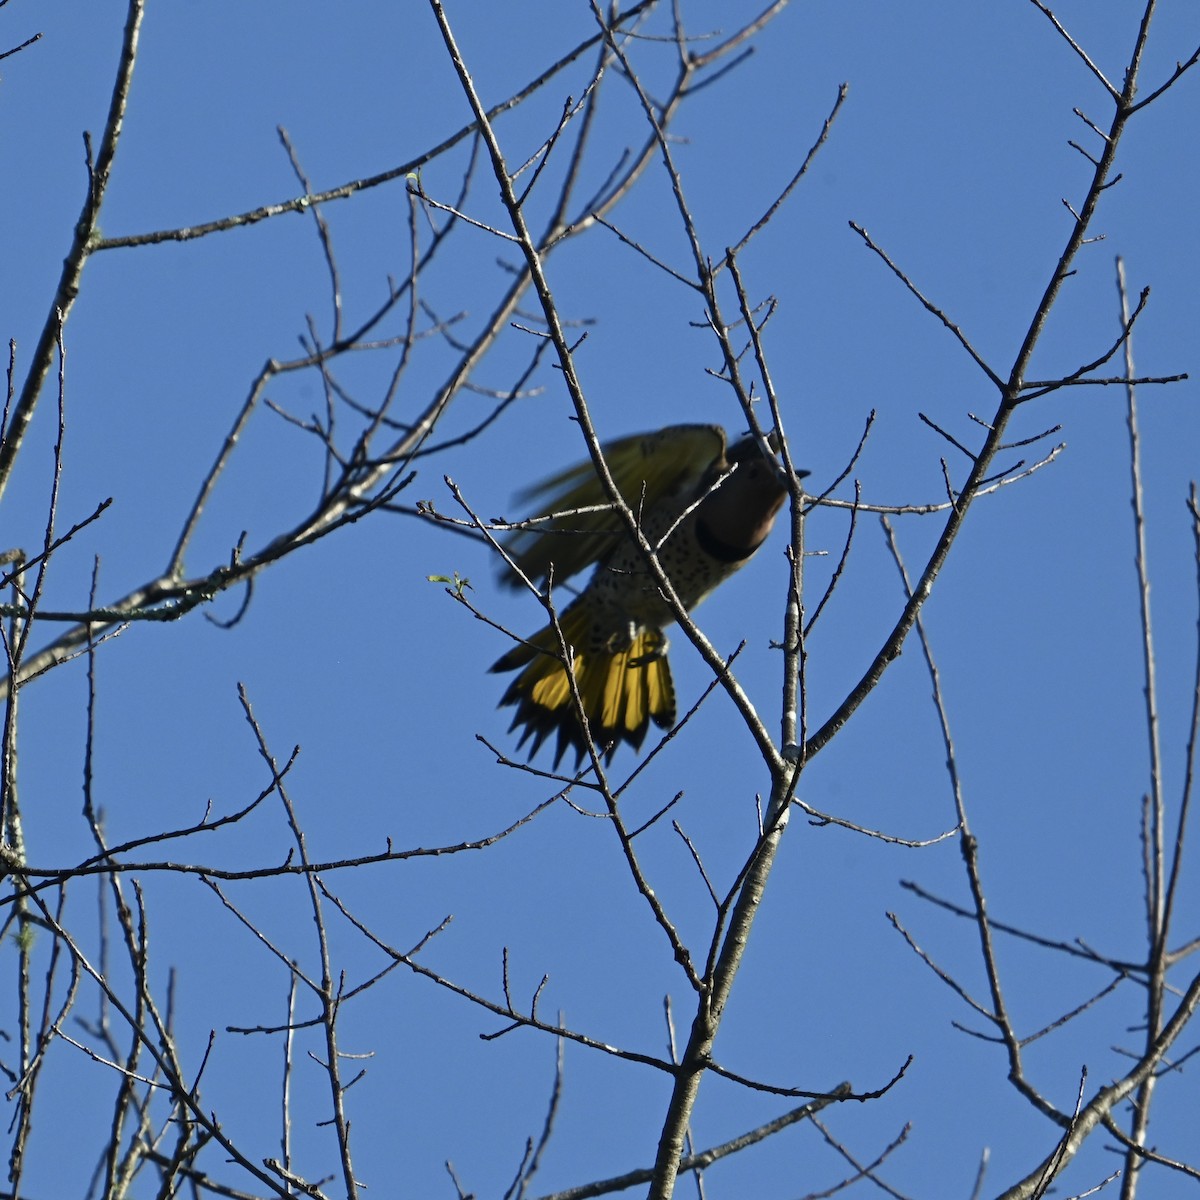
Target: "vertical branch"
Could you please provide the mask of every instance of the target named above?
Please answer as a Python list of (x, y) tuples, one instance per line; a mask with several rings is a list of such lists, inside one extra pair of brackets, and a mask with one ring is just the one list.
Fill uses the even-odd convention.
[(13, 576), (14, 599), (25, 599), (26, 615), (24, 619), (14, 618), (6, 644), (8, 676), (11, 681), (10, 698), (15, 702), (6, 708), (3, 751), (4, 757), (3, 776), (0, 783), (0, 833), (9, 849), (17, 852), (19, 863), (24, 864), (24, 852), (16, 794), (16, 695), (19, 689), (19, 673), (32, 625), (34, 613), (38, 606), (53, 550), (65, 435), (65, 347), (63, 341), (62, 316), (61, 312), (55, 331), (55, 343), (58, 355), (57, 429), (44, 535), (33, 584), (26, 596), (22, 597), (23, 573), (15, 572)]
[[(803, 488), (793, 460), (759, 327), (754, 321), (749, 299), (742, 281), (734, 249), (726, 252), (725, 263), (731, 275), (743, 320), (750, 337), (784, 464), (784, 477), (789, 492), (791, 525), (788, 550), (789, 578), (784, 620), (783, 653), (784, 666), (781, 741), (785, 757), (802, 765), (807, 726), (802, 687), (804, 650), (803, 595), (804, 535), (805, 508)], [(727, 344), (727, 333), (722, 326), (719, 336), (732, 377), (736, 380), (736, 360)], [(766, 445), (747, 394), (742, 403), (751, 428)], [(814, 147), (805, 163), (806, 167), (818, 147)], [(790, 786), (793, 790), (798, 780), (797, 771)]]
[[(31, 922), (23, 885), (26, 862), (17, 787), (17, 714), (19, 690), (14, 688), (8, 699), (3, 732), (3, 810), (4, 814), (3, 851), (10, 860), (8, 868), (18, 893), (15, 905), (17, 925), (17, 984), (19, 1076), (25, 1085), (20, 1091), (8, 1175), (14, 1186), (14, 1195), (19, 1188), (25, 1149), (32, 1126), (33, 1069), (34, 1053), (31, 1044), (31, 953), (37, 926)], [(13, 616), (6, 645), (12, 662), (11, 646), (20, 639), (15, 627), (21, 618)], [(14, 579), (13, 590), (17, 592), (17, 575)]]
[[(52, 345), (58, 352), (57, 431), (43, 544), (32, 587), (26, 592), (21, 552), (16, 552), (17, 567), (12, 574), (14, 614), (6, 631), (1, 629), (9, 678), (13, 681), (5, 707), (0, 747), (0, 854), (13, 878), (16, 892), (14, 911), (17, 923), (18, 967), (17, 995), (19, 1040), (19, 1076), (22, 1081), (8, 1175), (17, 1195), (32, 1121), (32, 1101), (43, 1050), (48, 1041), (44, 1023), (35, 1048), (32, 1038), (32, 1002), (31, 957), (37, 926), (32, 919), (24, 883), (26, 855), (18, 791), (18, 714), (20, 689), (17, 678), (52, 553), (65, 433), (65, 351), (62, 338), (62, 312), (56, 312)], [(54, 952), (46, 982), (44, 1010), (48, 1009), (58, 955)], [(26, 616), (18, 616), (23, 600)]]
[[(133, 890), (137, 913), (136, 925), (126, 903), (118, 909), (124, 943), (134, 983), (134, 996), (128, 1049), (118, 1079), (106, 1152), (104, 1196), (123, 1196), (140, 1162), (140, 1140), (137, 1135), (144, 1125), (138, 1114), (136, 1082), (142, 1050), (142, 1032), (148, 1025), (147, 1016), (150, 994), (148, 978), (148, 934), (144, 898), (139, 885), (134, 881)], [(133, 1117), (136, 1129), (129, 1136), (127, 1152), (122, 1154), (122, 1146), (126, 1139), (125, 1130)]]
[[(17, 938), (21, 960), (20, 967), (24, 991), (20, 994), (22, 1050), (30, 1043), (32, 1051), (16, 1086), (8, 1095), (17, 1097), (18, 1108), (14, 1119), (15, 1133), (9, 1166), (9, 1178), (12, 1196), (19, 1196), (27, 1141), (33, 1128), (32, 1115), (39, 1078), (50, 1046), (74, 1004), (78, 990), (79, 976), (77, 971), (71, 970), (63, 999), (56, 1013), (53, 1008), (53, 998), (63, 956), (61, 947), (57, 940), (50, 942), (49, 961), (42, 975), (42, 1009), (36, 1038), (29, 1037), (29, 955), (37, 926), (28, 916), (28, 904), (21, 898), (15, 915), (19, 923)], [(58, 892), (58, 912), (60, 919), (66, 903), (65, 887)]]
[[(5, 867), (19, 867), (24, 865), (24, 851), (17, 792), (17, 728), (19, 687), (14, 685), (8, 691), (3, 717), (3, 727), (0, 731), (0, 852), (6, 860)], [(23, 642), (28, 618), (17, 615), (23, 608), (22, 586), (24, 555), (17, 550), (11, 578), (13, 614), (6, 627), (0, 628), (9, 676), (15, 683), (19, 662), (19, 648)]]
[[(1200, 613), (1197, 614), (1196, 659), (1193, 673), (1192, 708), (1188, 740), (1185, 752), (1182, 794), (1164, 907), (1163, 924), (1169, 932), (1171, 926), (1176, 894), (1182, 871), (1182, 859), (1186, 832), (1190, 814), (1196, 774), (1197, 755), (1200, 750)], [(1187, 504), (1191, 521), (1197, 571), (1196, 588), (1196, 599), (1200, 608), (1200, 505), (1198, 501), (1197, 486), (1193, 480)]]
[[(322, 899), (322, 885), (316, 873), (307, 869), (304, 873), (317, 939), (322, 972), (318, 995), (322, 1004), (321, 1024), (324, 1035), (326, 1060), (322, 1065), (329, 1081), (334, 1126), (346, 1196), (351, 1200), (357, 1197), (359, 1186), (353, 1171), (350, 1147), (350, 1124), (345, 1111), (344, 1098), (347, 1087), (341, 1077), (341, 1052), (338, 1046), (337, 1024), (342, 1000), (342, 983), (334, 977)], [(307, 868), (310, 864), (306, 840), (282, 777), (281, 772), (254, 714), (244, 687), (239, 684), (239, 697), (247, 720), (257, 741), (259, 752), (272, 774), (300, 860)]]
[[(1126, 335), (1123, 347), (1125, 374), (1126, 420), (1129, 438), (1130, 483), (1139, 609), (1147, 747), (1149, 755), (1150, 782), (1143, 836), (1146, 841), (1144, 857), (1148, 972), (1144, 1034), (1147, 1047), (1153, 1044), (1161, 1028), (1166, 974), (1165, 865), (1164, 831), (1165, 811), (1162, 780), (1155, 655), (1152, 629), (1139, 430), (1131, 333)], [(1145, 1145), (1156, 1078), (1152, 1071), (1139, 1085), (1132, 1102), (1131, 1142), (1138, 1147)], [(1138, 1174), (1143, 1161), (1133, 1147), (1126, 1149), (1121, 1200), (1131, 1200), (1136, 1195)], [(1116, 278), (1122, 327), (1128, 330), (1130, 317), (1123, 259), (1116, 258)]]
[[(1148, 931), (1152, 947), (1161, 938), (1164, 901), (1164, 809), (1156, 673), (1151, 617), (1150, 590), (1145, 529), (1144, 496), (1141, 466), (1136, 387), (1130, 382), (1125, 385), (1127, 427), (1129, 438), (1131, 505), (1134, 528), (1135, 567), (1138, 591), (1146, 730), (1150, 770), (1151, 877), (1147, 879), (1146, 912)], [(1116, 262), (1117, 282), (1123, 327), (1128, 328), (1129, 312), (1123, 261), (1119, 257)], [(1131, 334), (1125, 337), (1123, 350), (1126, 378), (1131, 380), (1135, 377)]]
[(284, 1169), (290, 1172), (292, 1167), (291, 1105), (293, 1066), (295, 1004), (297, 985), (295, 972), (289, 972), (288, 979), (287, 1012), (284, 1034), (283, 1057), (283, 1074), (281, 1092), (281, 1162)]

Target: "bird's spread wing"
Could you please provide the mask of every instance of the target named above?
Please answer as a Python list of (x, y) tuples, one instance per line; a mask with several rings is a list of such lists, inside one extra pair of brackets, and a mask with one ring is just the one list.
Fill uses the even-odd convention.
[[(522, 493), (519, 500), (535, 505), (549, 518), (513, 535), (505, 547), (524, 573), (535, 582), (544, 582), (552, 569), (558, 583), (603, 559), (626, 532), (625, 525), (613, 509), (590, 459), (552, 476)], [(709, 468), (725, 454), (725, 432), (717, 425), (690, 424), (671, 426), (652, 433), (631, 436), (608, 443), (602, 448), (606, 463), (622, 496), (635, 512), (651, 509), (668, 496), (694, 489)], [(521, 585), (518, 576), (507, 570), (503, 581), (514, 587)]]

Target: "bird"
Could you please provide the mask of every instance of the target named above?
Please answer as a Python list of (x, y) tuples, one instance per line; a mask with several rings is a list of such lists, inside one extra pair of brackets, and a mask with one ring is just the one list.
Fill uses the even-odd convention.
[[(509, 587), (559, 585), (595, 563), (590, 579), (557, 620), (510, 649), (490, 667), (496, 674), (517, 670), (498, 707), (516, 706), (509, 733), (521, 729), (518, 750), (530, 741), (530, 759), (551, 735), (556, 737), (555, 769), (568, 749), (575, 751), (577, 769), (588, 752), (589, 740), (608, 764), (622, 742), (639, 751), (651, 723), (668, 730), (676, 721), (676, 701), (665, 630), (676, 620), (637, 542), (613, 506), (590, 459), (553, 475), (520, 495), (551, 515), (516, 532), (503, 547), (511, 563), (502, 580)], [(779, 463), (765, 456), (756, 437), (746, 436), (728, 448), (724, 429), (712, 424), (681, 424), (612, 441), (600, 448), (615, 485), (635, 515), (684, 609), (689, 611), (751, 558), (767, 538), (789, 492)], [(587, 725), (586, 734), (573, 698), (572, 675)]]

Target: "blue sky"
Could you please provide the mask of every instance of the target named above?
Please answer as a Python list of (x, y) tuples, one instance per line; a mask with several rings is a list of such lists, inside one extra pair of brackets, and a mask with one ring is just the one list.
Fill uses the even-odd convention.
[[(854, 474), (872, 504), (939, 502), (945, 444), (916, 413), (967, 439), (996, 402), (989, 381), (849, 227), (859, 222), (1005, 375), (1081, 198), (1094, 139), (1072, 108), (1104, 126), (1110, 114), (1099, 84), (1033, 4), (876, 3), (793, 3), (754, 43), (754, 57), (684, 106), (673, 146), (702, 239), (715, 257), (758, 218), (803, 159), (844, 81), (850, 96), (809, 175), (741, 262), (750, 292), (780, 301), (765, 338), (794, 451), (820, 490), (844, 468), (871, 409), (877, 424)], [(247, 804), (267, 780), (236, 695), (242, 683), (278, 758), (303, 748), (289, 782), (315, 858), (458, 842), (492, 833), (551, 794), (546, 783), (500, 767), (475, 735), (510, 748), (500, 680), (485, 671), (508, 644), (426, 578), (459, 572), (480, 609), (520, 632), (541, 624), (534, 600), (500, 592), (487, 551), (412, 516), (377, 514), (264, 572), (242, 622), (225, 631), (202, 617), (130, 628), (98, 656), (96, 787), (114, 841)], [(1065, 449), (1048, 468), (977, 503), (926, 610), (995, 919), (1128, 959), (1143, 953), (1138, 828), (1147, 775), (1123, 392), (1072, 388), (1023, 407), (1009, 428), (1015, 440), (1060, 424)], [(971, 927), (918, 902), (901, 880), (966, 901), (958, 843), (909, 850), (793, 821), (717, 1046), (732, 1070), (801, 1088), (879, 1088), (912, 1053), (909, 1076), (879, 1103), (826, 1113), (831, 1130), (868, 1161), (911, 1120), (913, 1132), (882, 1173), (904, 1195), (968, 1195), (985, 1146), (990, 1196), (1034, 1166), (1057, 1136), (1008, 1085), (1000, 1049), (951, 1028), (979, 1022), (903, 945), (886, 912), (980, 997), (986, 992)], [(110, 512), (53, 559), (45, 605), (81, 609), (96, 554), (102, 600), (118, 598), (160, 571), (207, 468), (264, 361), (296, 356), (307, 315), (328, 322), (329, 286), (310, 218), (292, 215), (193, 242), (106, 252), (90, 260), (66, 333), (66, 444), (58, 521), (64, 528), (111, 495)], [(152, 4), (101, 231), (114, 237), (210, 220), (298, 194), (275, 128), (283, 125), (318, 190), (395, 167), (457, 130), (470, 116), (425, 4)], [(503, 946), (518, 996), (549, 975), (542, 1006), (599, 1039), (661, 1054), (664, 994), (684, 1013), (687, 993), (603, 823), (558, 806), (489, 851), (329, 874), (327, 884), (393, 946), (406, 948), (454, 913), (422, 961), (467, 986), (498, 997)], [(496, 1020), (400, 969), (345, 1010), (343, 1047), (374, 1056), (349, 1098), (359, 1177), (381, 1195), (452, 1196), (444, 1159), (478, 1195), (502, 1194), (542, 1116), (555, 1066), (552, 1040), (526, 1031), (483, 1042)], [(114, 2), (12, 3), (0, 15), (3, 45), (45, 36), (3, 65), (0, 330), (17, 341), (18, 380), (41, 327), (85, 188), (81, 131), (101, 131), (125, 14)], [(1113, 258), (1123, 256), (1131, 290), (1154, 289), (1133, 346), (1140, 373), (1196, 373), (1198, 78), (1191, 76), (1132, 121), (1096, 224), (1033, 360), (1037, 378), (1066, 373), (1103, 352), (1118, 329)], [(589, 323), (576, 366), (605, 437), (696, 419), (744, 428), (691, 292), (598, 229), (568, 244), (547, 267), (564, 316)], [(215, 1028), (203, 1100), (259, 1159), (278, 1153), (279, 1040), (224, 1032), (283, 1020), (287, 976), (196, 878), (145, 874), (155, 975), (178, 970), (178, 1029), (193, 1068)], [(816, 808), (909, 839), (927, 839), (955, 824), (941, 741), (918, 643), (911, 641), (878, 690), (806, 772), (801, 795)], [(1179, 797), (1195, 667), (1196, 561), (1184, 502), (1200, 444), (1194, 380), (1139, 392), (1167, 796)], [(630, 812), (648, 815), (681, 790), (678, 818), (717, 879), (729, 880), (749, 849), (765, 773), (729, 702), (718, 693), (629, 795)], [(561, 1116), (532, 1195), (649, 1164), (668, 1091), (656, 1074), (569, 1046)], [(513, 493), (585, 452), (558, 372), (543, 366), (536, 388), (481, 437), (425, 463), (403, 499), (453, 511), (446, 473), (484, 516), (517, 516)], [(187, 559), (196, 575), (225, 560), (242, 533), (257, 548), (312, 509), (322, 478), (315, 441), (262, 407), (245, 432)], [(89, 853), (80, 807), (87, 679), (75, 662), (22, 692), (21, 792), (31, 862), (63, 866)], [(875, 517), (863, 517), (846, 576), (808, 646), (811, 724), (821, 723), (865, 670), (904, 600)], [(588, 5), (568, 0), (477, 6), (447, 4), (480, 94), (494, 104), (594, 29)], [(28, 1161), (30, 1194), (77, 1191), (94, 1165), (114, 1075), (61, 1043), (46, 1078)], [(698, 615), (723, 653), (747, 639), (737, 676), (776, 730), (786, 561), (780, 532)], [(375, 308), (407, 267), (407, 198), (399, 182), (327, 207), (350, 325)], [(1070, 1109), (1083, 1065), (1095, 1087), (1120, 1070), (1140, 995), (1130, 986), (1028, 1051), (1030, 1076), (1055, 1105)], [(833, 1184), (845, 1170), (811, 1130), (796, 1129), (711, 1171), (708, 1195), (795, 1197)], [(478, 328), (506, 284), (513, 247), (468, 230), (440, 258), (421, 295), (464, 334)], [(1102, 973), (1017, 942), (1000, 943), (1009, 999), (1023, 1034), (1037, 1030), (1105, 984)], [(54, 397), (43, 403), (5, 498), (5, 545), (37, 546), (45, 523)], [(686, 849), (665, 825), (644, 840), (646, 868), (685, 935), (703, 944), (712, 910)], [(293, 879), (230, 886), (230, 895), (312, 970), (314, 938), (302, 886)], [(1113, 0), (1072, 0), (1055, 11), (1110, 79), (1120, 80), (1137, 15)], [(291, 843), (275, 807), (238, 829), (183, 844), (181, 860), (235, 867), (282, 861)], [(662, 172), (652, 169), (612, 219), (681, 270), (688, 260)], [(707, 1080), (694, 1126), (697, 1146), (715, 1144), (783, 1111), (786, 1102)], [(316, 1176), (332, 1169), (319, 1072), (305, 1060), (295, 1079), (297, 1168)], [(496, 126), (515, 162), (534, 150), (587, 78), (577, 70)], [(623, 149), (644, 137), (636, 105), (613, 73), (588, 175), (597, 185)], [(1162, 1083), (1150, 1140), (1176, 1158), (1192, 1151), (1196, 1084), (1186, 1073)], [(1200, 13), (1164, 6), (1145, 57), (1146, 92), (1200, 44)], [(810, 518), (808, 588), (821, 595), (846, 535), (844, 509)], [(415, 358), (397, 414), (416, 412), (444, 379), (453, 354), (436, 341)], [(510, 330), (474, 377), (484, 388), (511, 387), (531, 338)], [(395, 360), (377, 353), (338, 368), (364, 402), (382, 394)], [(688, 2), (689, 33), (734, 28), (755, 4)], [(911, 571), (934, 544), (940, 518), (901, 516), (895, 529)], [(280, 378), (269, 398), (301, 418), (322, 406), (318, 378)], [(341, 924), (335, 950), (352, 986), (384, 963)], [(1064, 1195), (1095, 1185), (1116, 1163), (1097, 1141), (1063, 1180)], [(674, 666), (682, 706), (706, 686), (706, 667), (677, 634)], [(425, 192), (452, 201), (465, 161), (458, 152), (422, 170)], [(636, 50), (651, 87), (666, 90), (672, 47), (645, 40)], [(464, 393), (448, 413), (438, 440), (472, 429), (488, 402)], [(99, 1117), (66, 1154), (54, 1123), (82, 1101)], [(68, 892), (79, 936), (95, 939), (92, 884)], [(1175, 941), (1192, 936), (1200, 911), (1195, 881), (1185, 875)], [(482, 175), (467, 208), (482, 221), (500, 220), (495, 184)], [(1163, 1173), (1145, 1184), (1157, 1198), (1183, 1194), (1183, 1180)], [(231, 618), (241, 594), (218, 596), (211, 615)]]

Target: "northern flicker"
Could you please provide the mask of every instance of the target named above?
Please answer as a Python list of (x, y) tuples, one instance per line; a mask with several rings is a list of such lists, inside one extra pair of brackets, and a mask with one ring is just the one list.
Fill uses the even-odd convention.
[[(651, 723), (669, 729), (677, 714), (664, 630), (675, 620), (636, 542), (611, 506), (590, 460), (551, 477), (522, 495), (556, 516), (514, 536), (506, 548), (516, 564), (533, 582), (561, 584), (594, 562), (596, 569), (580, 595), (560, 614), (559, 625), (571, 653), (572, 670), (593, 741), (608, 762), (622, 740), (639, 749)], [(752, 436), (726, 449), (725, 431), (714, 425), (687, 424), (620, 439), (603, 448), (605, 461), (620, 493), (638, 517), (642, 529), (685, 609), (689, 610), (743, 565), (766, 539), (787, 495), (777, 463), (766, 461)], [(531, 755), (553, 733), (557, 735), (555, 766), (569, 746), (581, 761), (587, 750), (557, 632), (549, 625), (502, 656), (491, 669), (494, 673), (521, 669), (501, 699), (501, 706), (517, 706), (510, 731), (521, 728), (520, 746), (532, 738)], [(516, 588), (521, 580), (509, 571), (504, 582)]]

